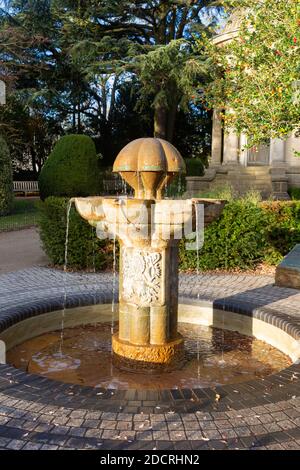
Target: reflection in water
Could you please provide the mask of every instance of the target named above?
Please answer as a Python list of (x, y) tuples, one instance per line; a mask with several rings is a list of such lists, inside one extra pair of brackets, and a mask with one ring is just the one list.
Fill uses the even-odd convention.
[(222, 384), (235, 383), (265, 376), (283, 369), (291, 364), (290, 359), (278, 350), (263, 342), (234, 332), (209, 327), (186, 324), (179, 324), (179, 331), (185, 339), (185, 359), (179, 369), (166, 372), (144, 372), (139, 373), (119, 370), (113, 363), (111, 352), (111, 323), (99, 323), (92, 325), (88, 325), (65, 329), (63, 346), (60, 352), (60, 331), (48, 333), (27, 341), (9, 351), (7, 355), (7, 362), (18, 368), (65, 382), (98, 387), (106, 387), (118, 389), (134, 388), (139, 389), (156, 389), (189, 387), (194, 388), (214, 386)]

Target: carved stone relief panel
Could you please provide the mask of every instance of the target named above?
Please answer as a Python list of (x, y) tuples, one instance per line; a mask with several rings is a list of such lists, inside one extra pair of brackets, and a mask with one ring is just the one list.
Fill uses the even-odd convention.
[(134, 249), (123, 248), (122, 253), (122, 275), (123, 281), (122, 292), (122, 296), (124, 300), (135, 303), (141, 306), (161, 305), (162, 291), (162, 252), (151, 252)]

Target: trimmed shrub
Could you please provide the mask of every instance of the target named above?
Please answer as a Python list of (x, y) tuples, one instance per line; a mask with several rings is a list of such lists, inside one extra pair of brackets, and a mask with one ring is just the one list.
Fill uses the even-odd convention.
[[(199, 258), (199, 269), (204, 270), (214, 269), (240, 268), (247, 268), (252, 267), (259, 262), (263, 260), (268, 244), (263, 234), (265, 229), (265, 218), (263, 212), (257, 205), (241, 200), (237, 200), (229, 203), (224, 209), (221, 217), (206, 228), (204, 234), (204, 245), (200, 251)], [(180, 249), (181, 260), (181, 269), (197, 269), (197, 253), (194, 251), (186, 251), (183, 242)]]
[(10, 158), (10, 153), (6, 142), (2, 136), (0, 136), (0, 216), (6, 215), (10, 213), (13, 205), (13, 179), (12, 166)]
[[(68, 268), (72, 269), (89, 270), (102, 270), (112, 266), (113, 262), (113, 243), (108, 240), (101, 241), (97, 239), (95, 229), (82, 219), (73, 206), (70, 211), (68, 246)], [(65, 259), (65, 247), (67, 216), (68, 199), (64, 198), (50, 197), (39, 204), (40, 211), (39, 224), (40, 237), (45, 251), (53, 265), (63, 266)]]
[(165, 190), (165, 197), (172, 198), (178, 198), (183, 196), (186, 191), (186, 179), (185, 174), (177, 174), (173, 179), (166, 187)]
[[(300, 202), (256, 202), (247, 197), (243, 199), (230, 201), (224, 210), (220, 218), (205, 229), (204, 238), (204, 244), (199, 253), (199, 270), (227, 269), (237, 268), (242, 269), (253, 268), (262, 261), (272, 265), (278, 264), (282, 259), (300, 240)], [(180, 248), (180, 266), (182, 270), (197, 269), (197, 253), (193, 251), (186, 251), (184, 240)]]
[(185, 158), (186, 168), (186, 175), (189, 176), (203, 176), (204, 172), (204, 165), (200, 158), (188, 158), (186, 160)]
[(288, 191), (288, 193), (292, 200), (300, 200), (300, 188), (290, 188)]
[(66, 135), (58, 141), (43, 167), (39, 177), (39, 186), (41, 199), (44, 200), (50, 196), (60, 196), (67, 197), (95, 195), (101, 193), (101, 179), (100, 160), (97, 155), (95, 145), (93, 141), (90, 137), (83, 135)]
[(264, 259), (271, 264), (277, 264), (296, 244), (300, 243), (300, 201), (283, 202), (281, 201), (275, 201), (271, 202), (261, 202), (260, 207), (267, 216), (267, 224), (265, 228), (265, 235), (269, 244), (269, 248)]

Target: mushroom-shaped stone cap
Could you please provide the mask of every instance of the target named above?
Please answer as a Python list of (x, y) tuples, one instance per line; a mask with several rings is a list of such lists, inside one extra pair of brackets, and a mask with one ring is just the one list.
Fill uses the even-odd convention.
[(114, 162), (113, 171), (118, 172), (127, 183), (134, 188), (136, 197), (149, 199), (156, 198), (161, 199), (162, 189), (172, 178), (176, 173), (185, 173), (185, 164), (183, 158), (175, 147), (165, 140), (156, 138), (141, 138), (131, 142), (122, 149)]
[(174, 173), (185, 172), (185, 164), (181, 155), (175, 147), (170, 143), (162, 139), (154, 138), (139, 138), (126, 145), (120, 152), (116, 158), (113, 168), (113, 172), (137, 172), (152, 171)]

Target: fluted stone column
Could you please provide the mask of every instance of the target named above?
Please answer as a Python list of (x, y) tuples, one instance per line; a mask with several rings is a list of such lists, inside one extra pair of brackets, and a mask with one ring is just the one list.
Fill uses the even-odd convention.
[(220, 111), (218, 110), (214, 110), (213, 114), (212, 137), (211, 161), (211, 164), (216, 166), (221, 164), (222, 150), (222, 125), (221, 120), (219, 116)]
[(272, 189), (272, 195), (274, 199), (284, 200), (289, 198), (288, 193), (288, 177), (286, 173), (286, 141), (281, 139), (271, 139), (270, 144), (271, 173)]
[(225, 133), (224, 140), (224, 163), (227, 164), (237, 164), (239, 160), (239, 135), (233, 132), (228, 132), (230, 133)]
[(286, 143), (284, 140), (280, 139), (271, 139), (270, 146), (270, 150), (271, 162), (272, 166), (282, 165), (285, 161), (285, 149)]
[(299, 167), (300, 165), (300, 159), (295, 154), (295, 152), (300, 152), (300, 137), (297, 137), (295, 133), (292, 133), (288, 138), (286, 142), (286, 153), (285, 151), (286, 156), (286, 160), (289, 165), (290, 166), (295, 167)]
[(239, 163), (243, 166), (247, 166), (248, 150), (246, 147), (247, 143), (247, 137), (246, 135), (242, 133), (240, 136), (240, 140), (239, 144), (240, 146)]

